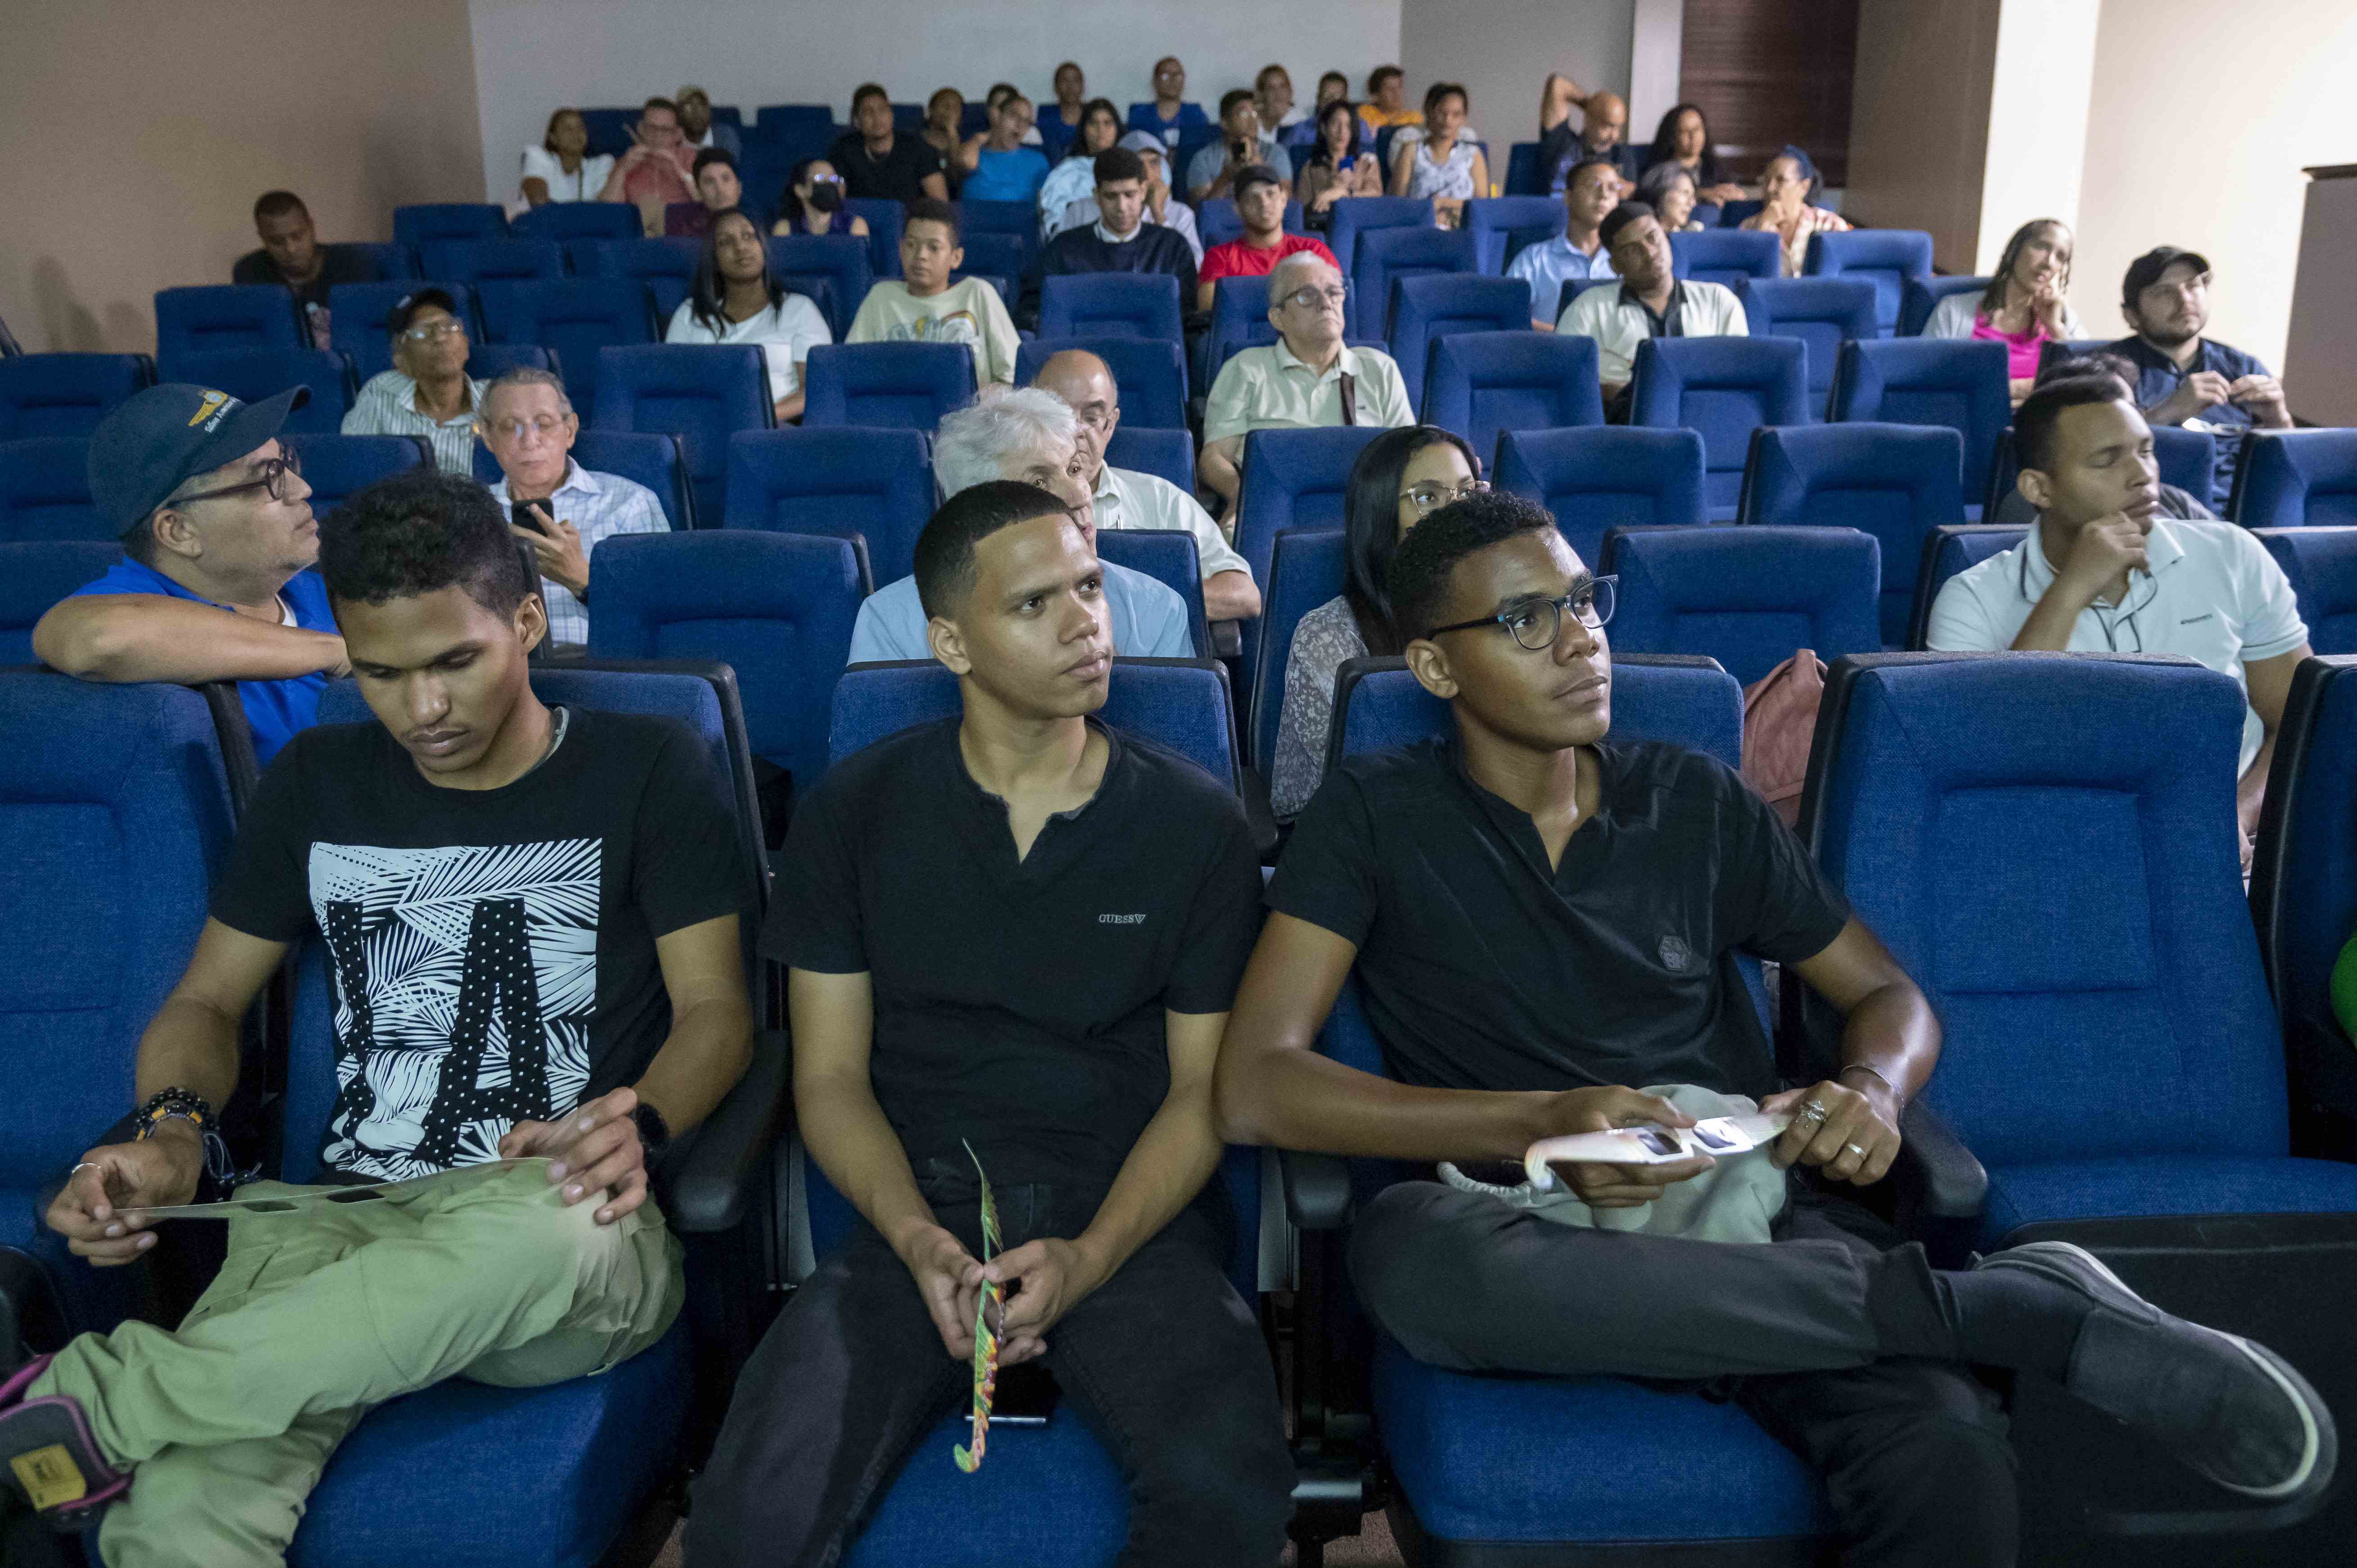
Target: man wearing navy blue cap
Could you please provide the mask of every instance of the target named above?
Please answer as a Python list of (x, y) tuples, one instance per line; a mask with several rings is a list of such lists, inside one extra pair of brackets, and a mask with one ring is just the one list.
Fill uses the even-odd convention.
[(310, 394), (301, 386), (253, 404), (192, 384), (166, 384), (145, 390), (106, 416), (91, 437), (88, 467), (93, 499), (122, 532), (125, 559), (48, 611), (34, 629), (33, 650), (49, 666), (83, 679), (104, 682), (238, 682), (259, 759), (265, 764), (296, 732), (312, 725), (326, 679), (350, 672), (324, 586), (310, 568), (318, 557), (317, 531), (296, 455), (278, 436), (285, 421)]

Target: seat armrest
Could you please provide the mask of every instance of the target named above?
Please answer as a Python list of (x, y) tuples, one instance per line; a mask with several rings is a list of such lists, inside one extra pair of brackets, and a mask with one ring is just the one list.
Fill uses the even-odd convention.
[(1279, 1150), (1278, 1160), (1287, 1219), (1297, 1229), (1307, 1231), (1329, 1231), (1340, 1229), (1350, 1216), (1351, 1191), (1348, 1165), (1339, 1156)]
[(665, 1153), (655, 1176), (658, 1196), (673, 1229), (686, 1233), (727, 1231), (740, 1223), (771, 1173), (770, 1152), (786, 1122), (790, 1106), (791, 1047), (782, 1030), (757, 1033), (753, 1058), (742, 1078), (708, 1118)]
[(1913, 1229), (1912, 1221), (1969, 1221), (1978, 1218), (1985, 1205), (1988, 1183), (1986, 1168), (1941, 1116), (1919, 1101), (1910, 1103), (1901, 1113), (1902, 1147), (1891, 1173), (1902, 1229)]
[(1211, 623), (1211, 631), (1212, 641), (1212, 657), (1222, 660), (1236, 660), (1242, 657), (1243, 647), (1240, 623), (1233, 620), (1222, 620)]

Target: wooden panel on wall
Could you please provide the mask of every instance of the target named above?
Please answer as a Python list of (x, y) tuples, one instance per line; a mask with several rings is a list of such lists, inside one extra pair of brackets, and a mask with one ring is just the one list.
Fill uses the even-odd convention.
[[(1830, 186), (1846, 185), (1858, 13), (1857, 0), (1684, 0), (1680, 97), (1703, 106), (1723, 159), (1740, 178), (1755, 178), (1768, 158), (1787, 143), (1808, 149)], [(1632, 137), (1651, 135), (1652, 126), (1631, 126)]]

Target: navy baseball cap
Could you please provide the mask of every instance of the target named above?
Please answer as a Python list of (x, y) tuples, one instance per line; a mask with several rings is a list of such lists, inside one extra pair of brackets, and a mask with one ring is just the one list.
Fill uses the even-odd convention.
[(88, 477), (94, 503), (122, 533), (149, 516), (188, 478), (243, 457), (277, 435), (290, 413), (309, 402), (310, 389), (299, 385), (258, 403), (247, 403), (225, 392), (186, 383), (166, 383), (144, 390), (109, 413), (93, 431), (88, 456)]
[(1269, 165), (1256, 163), (1246, 166), (1235, 176), (1232, 188), (1233, 198), (1239, 200), (1251, 188), (1265, 184), (1284, 187), (1286, 183)]

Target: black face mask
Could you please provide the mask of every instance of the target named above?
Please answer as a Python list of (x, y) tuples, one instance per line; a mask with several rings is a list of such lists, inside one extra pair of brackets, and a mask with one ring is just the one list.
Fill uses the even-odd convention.
[(832, 184), (814, 184), (806, 204), (813, 209), (823, 214), (831, 214), (840, 207), (843, 199), (840, 188)]

